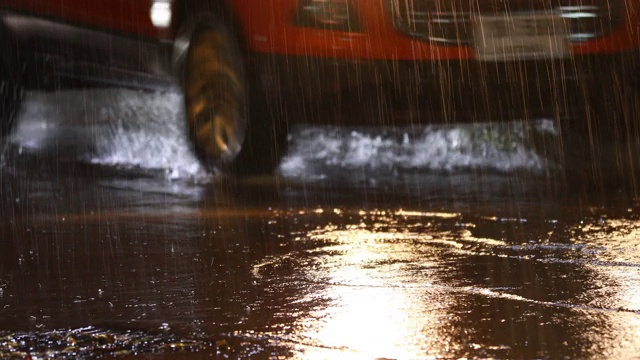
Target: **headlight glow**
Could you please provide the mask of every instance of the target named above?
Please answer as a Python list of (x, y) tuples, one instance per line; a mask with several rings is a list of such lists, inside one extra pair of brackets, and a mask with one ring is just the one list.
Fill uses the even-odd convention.
[(156, 27), (161, 28), (166, 28), (170, 26), (172, 21), (172, 15), (171, 4), (169, 0), (154, 0), (151, 7), (150, 12), (150, 16), (152, 24)]

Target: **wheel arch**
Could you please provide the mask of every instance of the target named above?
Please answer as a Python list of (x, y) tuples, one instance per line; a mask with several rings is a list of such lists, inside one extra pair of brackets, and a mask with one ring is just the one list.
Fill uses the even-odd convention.
[(174, 10), (176, 14), (176, 34), (172, 59), (172, 63), (174, 75), (180, 80), (182, 79), (183, 66), (186, 55), (188, 51), (192, 35), (200, 28), (210, 26), (217, 26), (222, 25), (233, 32), (233, 33), (245, 56), (249, 51), (243, 28), (238, 17), (234, 12), (228, 0), (183, 0), (176, 2)]

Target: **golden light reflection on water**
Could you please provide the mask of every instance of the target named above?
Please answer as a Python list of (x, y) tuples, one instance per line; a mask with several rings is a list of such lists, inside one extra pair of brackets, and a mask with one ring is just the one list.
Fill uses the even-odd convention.
[[(341, 225), (340, 221), (306, 232), (296, 239), (311, 244), (306, 250), (305, 265), (298, 274), (315, 287), (301, 301), (311, 304), (310, 310), (297, 313), (293, 320), (294, 344), (299, 359), (410, 359), (488, 354), (505, 355), (531, 351), (549, 355), (578, 344), (588, 344), (590, 348), (575, 347), (575, 354), (605, 354), (609, 358), (632, 358), (640, 352), (640, 221), (614, 220), (583, 222), (556, 238), (553, 230), (543, 227), (534, 232), (539, 238), (532, 240), (526, 236), (527, 220), (495, 217), (463, 218), (461, 214), (411, 211), (352, 211), (334, 210), (326, 211), (347, 218), (352, 225)], [(490, 324), (501, 316), (506, 321), (505, 328), (489, 326), (485, 330), (491, 333), (485, 337), (484, 330), (470, 336), (459, 326), (475, 319), (471, 314), (483, 305), (492, 304), (493, 312), (478, 318)], [(519, 326), (530, 321), (549, 332), (567, 333), (567, 341), (557, 344), (544, 340), (545, 334), (522, 337)], [(536, 272), (545, 283), (531, 282), (527, 274)], [(520, 313), (518, 309), (529, 309), (515, 318), (506, 318), (504, 312)], [(566, 323), (545, 322), (546, 317), (561, 319)], [(505, 228), (520, 228), (513, 238)], [(471, 329), (487, 326), (470, 322)], [(484, 273), (485, 268), (499, 271)], [(270, 261), (259, 266), (272, 266)]]
[(640, 311), (640, 222), (614, 219), (604, 221), (600, 226), (592, 225), (583, 226), (582, 230), (586, 235), (586, 243), (596, 249), (595, 253), (599, 261), (590, 265), (602, 278), (601, 283), (616, 287), (615, 296), (606, 300), (611, 303), (607, 306), (633, 311)]
[(593, 286), (599, 292), (592, 304), (600, 308), (615, 310), (608, 314), (604, 327), (608, 328), (604, 343), (600, 344), (608, 358), (623, 359), (638, 358), (640, 354), (640, 221), (634, 220), (606, 219), (596, 224), (587, 224), (581, 228), (584, 238), (575, 240), (585, 243), (594, 249), (596, 260), (587, 266), (597, 274)]
[[(317, 273), (308, 274), (327, 283), (324, 294), (314, 295), (330, 299), (326, 307), (297, 322), (296, 327), (304, 329), (302, 336), (319, 345), (306, 348), (300, 358), (309, 359), (327, 359), (329, 349), (335, 353), (335, 349), (341, 349), (340, 358), (374, 359), (382, 357), (399, 359), (422, 358), (426, 354), (437, 355), (447, 342), (440, 330), (446, 321), (447, 304), (450, 300), (445, 293), (431, 288), (430, 281), (434, 277), (427, 271), (420, 271), (418, 276), (412, 276), (411, 269), (415, 256), (410, 244), (405, 241), (412, 237), (420, 237), (420, 234), (373, 232), (358, 226), (338, 231), (332, 227), (315, 233), (314, 240), (331, 241), (334, 245), (324, 249), (333, 255), (323, 258), (321, 267), (316, 269)], [(422, 265), (427, 267), (432, 260), (427, 258)]]
[(461, 214), (457, 213), (441, 212), (428, 212), (412, 211), (401, 209), (394, 214), (400, 216), (422, 217), (426, 217), (446, 219), (450, 219), (460, 217)]

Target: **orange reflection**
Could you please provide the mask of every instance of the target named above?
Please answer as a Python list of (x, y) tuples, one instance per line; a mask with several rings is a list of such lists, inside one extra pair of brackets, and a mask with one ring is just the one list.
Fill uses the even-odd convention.
[(597, 274), (597, 279), (593, 285), (594, 291), (592, 304), (597, 308), (612, 310), (605, 313), (607, 317), (605, 343), (600, 345), (603, 349), (603, 355), (609, 358), (622, 359), (636, 358), (640, 352), (640, 289), (640, 221), (613, 219), (604, 219), (597, 223), (584, 225), (581, 229), (585, 237), (576, 241), (585, 242), (591, 252), (596, 254), (596, 261), (590, 262), (588, 266)]
[(435, 280), (429, 269), (437, 266), (430, 258), (420, 260), (421, 264), (415, 264), (415, 249), (407, 239), (420, 240), (421, 235), (409, 233), (373, 232), (361, 226), (355, 226), (342, 230), (337, 230), (332, 226), (312, 234), (313, 240), (321, 240), (336, 244), (323, 249), (331, 256), (324, 256), (319, 266), (312, 268), (310, 278), (327, 283), (324, 293), (312, 295), (328, 299), (327, 305), (297, 322), (296, 327), (302, 329), (302, 336), (318, 346), (306, 347), (300, 358), (309, 359), (327, 359), (330, 354), (333, 359), (336, 349), (343, 350), (339, 358), (412, 358), (423, 357), (427, 354), (437, 356), (440, 349), (446, 348), (447, 341), (441, 331), (443, 323), (447, 322), (446, 310), (451, 299), (442, 290), (432, 287), (429, 279)]

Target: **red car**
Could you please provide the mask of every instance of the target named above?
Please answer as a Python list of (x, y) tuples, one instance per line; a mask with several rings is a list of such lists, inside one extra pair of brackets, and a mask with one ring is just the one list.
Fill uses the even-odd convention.
[[(189, 134), (197, 153), (206, 163), (235, 166), (241, 169), (269, 168), (276, 162), (288, 124), (298, 121), (331, 121), (340, 105), (369, 100), (382, 109), (400, 105), (424, 114), (434, 110), (439, 116), (413, 117), (413, 121), (491, 120), (550, 115), (558, 119), (576, 117), (572, 109), (581, 104), (594, 109), (619, 107), (635, 88), (640, 48), (640, 3), (636, 0), (90, 0), (0, 0), (0, 40), (3, 45), (0, 74), (2, 80), (0, 118), (4, 134), (9, 130), (24, 88), (51, 88), (97, 84), (156, 88), (160, 85), (178, 84), (184, 91)], [(587, 116), (573, 126), (593, 130), (600, 125)], [(385, 122), (382, 118), (368, 120), (374, 123)]]

